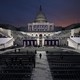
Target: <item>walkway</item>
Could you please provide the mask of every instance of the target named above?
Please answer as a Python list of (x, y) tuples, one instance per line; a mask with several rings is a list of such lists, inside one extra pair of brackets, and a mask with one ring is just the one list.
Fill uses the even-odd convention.
[[(33, 71), (31, 79), (34, 80), (52, 80), (52, 79), (49, 67), (46, 55), (46, 52), (44, 51), (38, 51), (36, 55), (36, 66)], [(40, 60), (39, 55), (41, 52), (42, 54), (42, 58)]]

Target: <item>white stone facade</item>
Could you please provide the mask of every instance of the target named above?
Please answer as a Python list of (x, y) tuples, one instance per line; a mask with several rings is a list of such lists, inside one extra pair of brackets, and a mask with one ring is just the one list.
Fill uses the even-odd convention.
[[(52, 32), (27, 32), (27, 35), (32, 37), (36, 38), (38, 46), (39, 44), (40, 46), (40, 41), (41, 39), (42, 43), (41, 45), (44, 46), (44, 41), (46, 38), (47, 37), (51, 37), (55, 34)], [(40, 35), (42, 35), (42, 38), (40, 39)]]
[(28, 31), (35, 32), (47, 32), (54, 31), (54, 24), (53, 23), (45, 22), (46, 23), (42, 22), (40, 23), (36, 22), (38, 23), (29, 23), (28, 26)]
[[(28, 23), (27, 30), (27, 35), (31, 37), (36, 39), (37, 41), (37, 45), (45, 46), (44, 45), (44, 43), (45, 39), (50, 37), (50, 39), (52, 35), (53, 37), (54, 33), (54, 23), (52, 23), (48, 22), (45, 16), (42, 11), (42, 10), (41, 6), (40, 9), (35, 19), (32, 23)], [(31, 42), (30, 44), (32, 44)]]

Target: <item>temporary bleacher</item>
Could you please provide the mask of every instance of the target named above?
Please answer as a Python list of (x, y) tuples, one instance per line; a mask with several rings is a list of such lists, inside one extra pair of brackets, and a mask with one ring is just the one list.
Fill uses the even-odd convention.
[(35, 52), (30, 52), (26, 51), (28, 52), (10, 52), (2, 54), (0, 54), (0, 80), (31, 80), (32, 71), (35, 66)]
[(49, 64), (51, 72), (53, 79), (54, 80), (80, 80), (80, 54), (75, 52), (69, 52), (67, 51), (63, 52), (57, 51), (55, 52), (47, 52), (47, 57)]

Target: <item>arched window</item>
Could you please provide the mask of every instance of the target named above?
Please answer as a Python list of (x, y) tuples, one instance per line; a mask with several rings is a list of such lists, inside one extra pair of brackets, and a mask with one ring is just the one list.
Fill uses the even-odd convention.
[(36, 33), (36, 38), (38, 36)]
[(42, 34), (41, 35), (40, 33), (39, 38), (42, 39)]
[(32, 35), (33, 37), (33, 34)]

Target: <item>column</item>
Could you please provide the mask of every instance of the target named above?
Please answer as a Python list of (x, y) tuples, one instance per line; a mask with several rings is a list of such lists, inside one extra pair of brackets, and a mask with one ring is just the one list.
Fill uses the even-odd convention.
[(42, 46), (44, 46), (44, 38), (42, 38)]
[(23, 46), (26, 47), (26, 41), (23, 41)]
[(37, 45), (39, 45), (39, 37), (37, 40)]
[(56, 46), (58, 46), (58, 41), (56, 39)]
[(54, 45), (54, 41), (52, 41), (52, 45)]
[(33, 41), (31, 41), (31, 46), (33, 46)]
[(34, 45), (37, 46), (37, 41), (34, 41)]
[(50, 47), (50, 43), (51, 43), (49, 40), (49, 45)]
[(29, 46), (29, 41), (27, 41), (27, 46)]
[(46, 46), (47, 45), (47, 41), (44, 41), (44, 45)]

